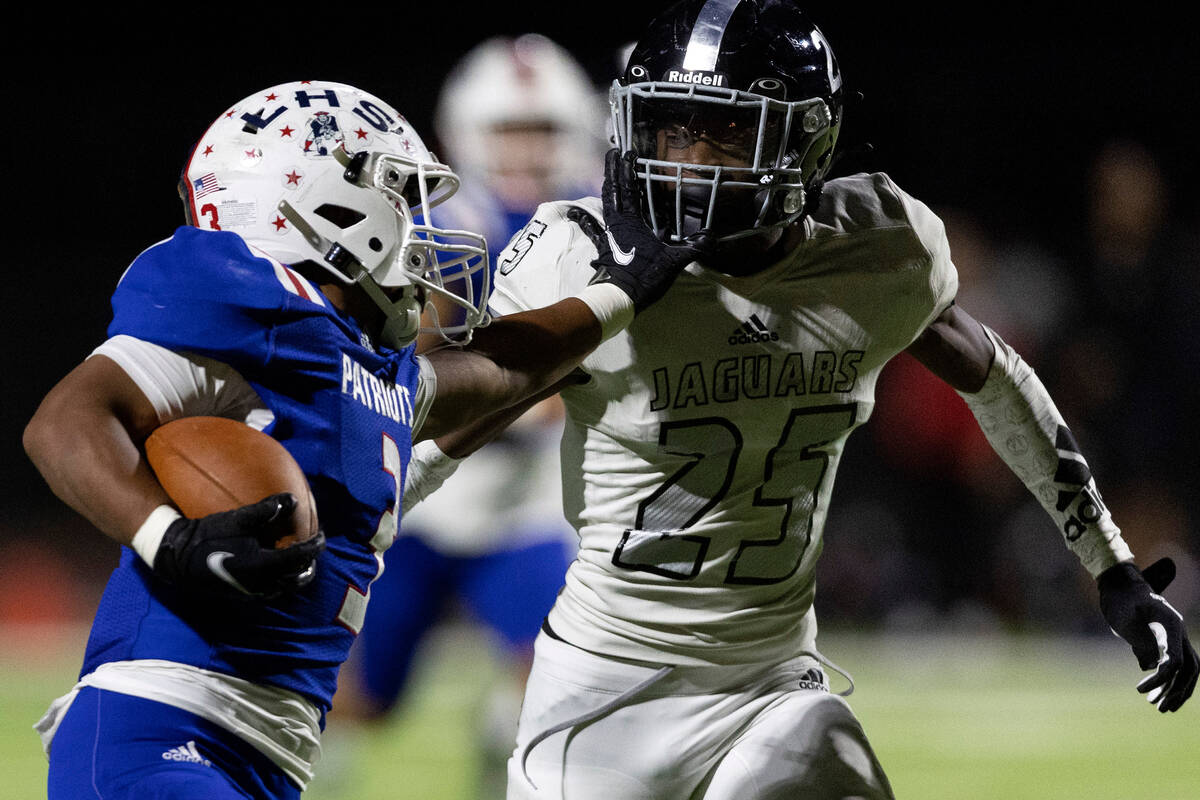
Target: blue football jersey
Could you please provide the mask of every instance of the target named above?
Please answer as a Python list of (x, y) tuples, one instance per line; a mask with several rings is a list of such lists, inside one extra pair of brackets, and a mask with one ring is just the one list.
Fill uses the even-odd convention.
[(88, 643), (81, 675), (103, 663), (131, 659), (166, 659), (298, 692), (324, 711), (329, 709), (338, 671), (362, 622), (369, 586), (382, 570), (382, 553), (395, 537), (405, 470), (409, 461), (419, 368), (413, 350), (374, 349), (355, 321), (334, 309), (304, 281), (288, 287), (289, 269), (251, 251), (237, 234), (180, 227), (172, 238), (143, 252), (126, 271), (112, 296), (113, 318), (108, 335), (126, 334), (178, 351), (188, 351), (230, 364), (249, 382), (275, 417), (266, 432), (281, 442), (301, 466), (312, 488), (327, 546), (318, 559), (316, 579), (301, 591), (272, 600), (221, 600), (167, 586), (127, 547), (105, 590)]

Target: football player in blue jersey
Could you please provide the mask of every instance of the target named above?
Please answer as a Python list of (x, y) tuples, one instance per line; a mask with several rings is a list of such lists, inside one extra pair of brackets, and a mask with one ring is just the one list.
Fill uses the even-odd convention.
[[(405, 118), (380, 99), (349, 85), (306, 81), (275, 86), (236, 102), (203, 133), (184, 170), (180, 187), (188, 224), (140, 254), (124, 272), (113, 294), (109, 338), (50, 390), (24, 431), (25, 450), (58, 496), (124, 547), (96, 612), (77, 686), (53, 703), (38, 725), (50, 761), (48, 789), (51, 798), (296, 798), (311, 778), (339, 668), (363, 620), (369, 592), (397, 531), (405, 475), (413, 441), (454, 430), (484, 411), (511, 406), (566, 377), (581, 358), (657, 298), (693, 254), (690, 248), (634, 242), (639, 256), (566, 301), (486, 327), (486, 244), (477, 234), (435, 227), (430, 211), (458, 188), (457, 174), (435, 160)], [(303, 468), (318, 506), (321, 535), (281, 550), (272, 545), (294, 510), (295, 498), (286, 494), (196, 520), (180, 516), (148, 465), (140, 445), (154, 429), (173, 419), (201, 414), (239, 419), (279, 440)], [(418, 357), (413, 343), (421, 328), (451, 344)], [(454, 314), (424, 316), (435, 298)]]

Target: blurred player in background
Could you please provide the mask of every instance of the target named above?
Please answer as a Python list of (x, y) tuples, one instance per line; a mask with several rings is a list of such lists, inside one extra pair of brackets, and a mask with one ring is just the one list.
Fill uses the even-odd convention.
[[(458, 226), (481, 232), (497, 255), (515, 232), (526, 224), (539, 204), (548, 198), (567, 199), (595, 194), (601, 182), (607, 108), (604, 96), (583, 68), (564, 48), (541, 34), (525, 34), (515, 38), (497, 37), (478, 44), (450, 71), (440, 93), (433, 123), (445, 159), (463, 178), (464, 188), (445, 209)], [(504, 268), (493, 260), (493, 268)]]
[[(442, 488), (408, 511), (417, 493), (408, 494), (401, 536), (386, 554), (384, 575), (373, 585), (371, 607), (335, 705), (335, 731), (344, 733), (346, 756), (353, 752), (354, 718), (376, 718), (392, 709), (406, 688), (415, 657), (430, 630), (440, 621), (465, 614), (491, 640), (504, 679), (492, 688), (479, 715), (480, 796), (494, 797), (503, 792), (505, 764), (514, 739), (521, 695), (538, 629), (557, 594), (574, 551), (575, 536), (562, 514), (558, 448), (562, 427), (561, 401), (555, 395), (532, 408), (497, 440), (474, 455)], [(463, 179), (463, 189), (439, 209), (439, 223), (486, 234), (493, 268), (506, 269), (497, 258), (511, 237), (525, 225), (541, 202), (595, 195), (602, 175), (606, 102), (581, 65), (563, 48), (540, 34), (487, 39), (468, 52), (449, 74), (440, 93), (434, 121), (442, 153)]]
[[(1159, 593), (1175, 576), (1169, 558), (1139, 570), (1070, 431), (1038, 377), (1013, 348), (957, 304), (958, 279), (941, 219), (880, 172), (827, 179), (843, 117), (843, 76), (828, 40), (806, 15), (787, 0), (685, 0), (663, 11), (648, 26), (611, 92), (617, 148), (608, 153), (603, 198), (546, 204), (500, 260), (513, 266), (498, 276), (490, 306), (500, 314), (538, 307), (578, 288), (658, 242), (684, 242), (701, 232), (712, 241), (654, 308), (583, 361), (589, 380), (562, 389), (567, 415), (563, 447), (564, 509), (580, 534), (579, 551), (537, 643), (509, 773), (508, 798), (637, 799), (891, 798), (889, 782), (849, 704), (830, 691), (830, 662), (817, 648), (816, 570), (833, 479), (846, 439), (873, 412), (876, 379), (887, 362), (904, 351), (961, 395), (997, 453), (1041, 503), (1065, 543), (1096, 581), (1103, 618), (1130, 646), (1148, 676), (1137, 686), (1162, 712), (1177, 711), (1192, 693), (1200, 668), (1181, 616)], [(435, 442), (459, 454), (495, 430), (487, 420)], [(654, 235), (632, 235), (625, 218), (637, 212)]]
[[(430, 210), (456, 190), (459, 178), (435, 160), (403, 116), (378, 98), (344, 84), (306, 81), (271, 87), (240, 100), (210, 126), (192, 152), (179, 186), (188, 225), (136, 257), (113, 293), (109, 339), (49, 391), (25, 430), (25, 449), (56, 494), (124, 548), (98, 608), (76, 687), (54, 703), (37, 726), (49, 757), (50, 798), (297, 798), (311, 778), (340, 666), (362, 626), (370, 591), (400, 522), (402, 488), (413, 441), (461, 426), (482, 410), (509, 407), (567, 375), (582, 356), (658, 297), (690, 256), (684, 249), (644, 249), (631, 269), (564, 302), (487, 328), (464, 347), (485, 316), (487, 257), (479, 235), (434, 227)], [(313, 491), (323, 532), (305, 542), (276, 550), (275, 541), (288, 529), (296, 498), (283, 493), (242, 508), (197, 519), (182, 518), (147, 463), (140, 445), (153, 430), (174, 418), (215, 415), (239, 420), (274, 435), (299, 463)], [(418, 357), (415, 341), (433, 297), (458, 309), (459, 326), (437, 325), (424, 331), (454, 344)]]

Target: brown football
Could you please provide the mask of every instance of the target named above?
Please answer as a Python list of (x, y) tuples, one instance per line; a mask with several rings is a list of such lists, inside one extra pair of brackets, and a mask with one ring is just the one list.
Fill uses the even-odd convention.
[(281, 548), (315, 536), (319, 528), (315, 502), (303, 472), (289, 452), (275, 439), (243, 423), (227, 418), (199, 416), (174, 420), (154, 430), (145, 442), (146, 457), (159, 481), (180, 511), (189, 518), (196, 518), (254, 503), (276, 493), (291, 492), (298, 501), (293, 517), (293, 532), (278, 539), (275, 547)]

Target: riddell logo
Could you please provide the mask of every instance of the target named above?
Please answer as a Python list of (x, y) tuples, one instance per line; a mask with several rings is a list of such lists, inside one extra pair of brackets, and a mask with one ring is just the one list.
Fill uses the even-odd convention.
[(734, 345), (765, 342), (770, 341), (777, 341), (781, 338), (776, 332), (770, 331), (764, 323), (755, 314), (753, 314), (735, 330), (728, 339), (729, 344)]
[(726, 85), (726, 76), (708, 72), (669, 70), (666, 77), (667, 81), (672, 82), (696, 84), (700, 85), (722, 87)]

